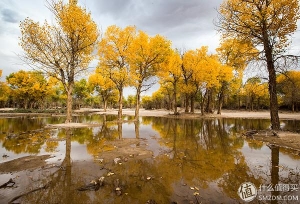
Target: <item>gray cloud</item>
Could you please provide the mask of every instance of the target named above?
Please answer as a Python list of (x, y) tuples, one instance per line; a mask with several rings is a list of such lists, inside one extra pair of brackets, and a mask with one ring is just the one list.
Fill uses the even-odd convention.
[[(198, 48), (203, 45), (208, 45), (213, 52), (218, 43), (218, 38), (216, 38), (215, 29), (213, 24), (213, 20), (217, 15), (216, 10), (223, 0), (132, 0), (80, 0), (77, 2), (91, 12), (93, 18), (98, 25), (100, 29), (104, 32), (107, 26), (114, 24), (123, 27), (130, 25), (135, 25), (140, 29), (151, 35), (159, 34), (163, 35), (173, 42), (174, 47), (186, 49), (193, 49)], [(4, 69), (4, 74), (10, 73), (21, 68), (27, 67), (15, 57), (10, 60), (6, 60), (11, 53), (22, 53), (22, 49), (18, 46), (19, 26), (18, 28), (19, 21), (28, 16), (37, 21), (42, 22), (46, 19), (52, 22), (51, 14), (45, 6), (46, 0), (30, 0), (30, 3), (17, 0), (0, 0), (0, 49), (5, 51), (6, 55), (0, 54), (1, 69)]]
[(18, 13), (15, 12), (15, 11), (8, 9), (3, 9), (2, 11), (1, 9), (1, 13), (2, 19), (6, 22), (11, 23), (15, 23), (19, 22), (20, 19)]
[(96, 6), (98, 11), (109, 15), (116, 20), (126, 22), (142, 27), (147, 28), (151, 32), (159, 33), (174, 29), (182, 26), (187, 27), (198, 27), (202, 24), (201, 28), (206, 29), (209, 27), (209, 29), (213, 28), (212, 20), (216, 15), (215, 9), (221, 4), (221, 0), (206, 1), (192, 0), (187, 1), (177, 0), (171, 0), (133, 1), (112, 0), (108, 2), (103, 0), (97, 1)]
[[(127, 1), (117, 0), (111, 0), (108, 2), (105, 0), (99, 0), (93, 4), (95, 4), (91, 14), (97, 13), (101, 19), (101, 15), (109, 16), (117, 25), (121, 26), (136, 25), (138, 29), (143, 30), (152, 35), (157, 34), (163, 35), (174, 42), (175, 46), (186, 46), (190, 47), (192, 39), (198, 38), (202, 35), (208, 36), (216, 33), (213, 21), (217, 16), (216, 10), (223, 0), (213, 0), (209, 1), (199, 0), (190, 0), (186, 1), (180, 0), (131, 0)], [(188, 45), (185, 45), (183, 39), (189, 39)], [(203, 45), (193, 45), (199, 47)], [(176, 42), (180, 42), (177, 45)]]

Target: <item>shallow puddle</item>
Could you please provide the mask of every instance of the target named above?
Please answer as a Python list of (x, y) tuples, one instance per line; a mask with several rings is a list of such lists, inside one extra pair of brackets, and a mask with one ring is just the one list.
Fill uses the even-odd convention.
[[(95, 115), (75, 116), (73, 122), (102, 124), (96, 127), (67, 129), (45, 129), (46, 124), (55, 124), (64, 122), (64, 118), (60, 117), (43, 118), (33, 117), (0, 118), (0, 167), (4, 168), (0, 176), (0, 186), (11, 178), (16, 182), (13, 186), (0, 189), (0, 202), (7, 203), (21, 194), (14, 202), (20, 203), (147, 203), (221, 203), (238, 203), (243, 202), (238, 194), (241, 184), (248, 181), (255, 185), (258, 194), (252, 203), (270, 203), (270, 201), (265, 201), (268, 197), (277, 196), (288, 199), (288, 203), (294, 203), (299, 194), (300, 190), (291, 187), (299, 187), (300, 173), (300, 156), (293, 151), (268, 145), (262, 142), (241, 137), (241, 132), (251, 129), (264, 130), (269, 128), (270, 121), (261, 119), (257, 120), (235, 119), (173, 119), (162, 117), (140, 117), (140, 123), (132, 122), (132, 117), (125, 116), (123, 124), (115, 122), (116, 116)], [(21, 164), (18, 169), (13, 169), (7, 162), (30, 155), (36, 156), (43, 155), (51, 155), (44, 165), (41, 161), (36, 161), (34, 169)], [(88, 191), (78, 191), (79, 188), (89, 184), (91, 180), (96, 180), (104, 176), (103, 185), (97, 191), (90, 186)], [(295, 132), (299, 126), (300, 122), (292, 120), (281, 121), (282, 128)], [(287, 203), (287, 201), (276, 201), (272, 203)], [(24, 163), (34, 162), (25, 158)], [(245, 197), (250, 194), (241, 194)], [(288, 185), (290, 190), (285, 190)]]

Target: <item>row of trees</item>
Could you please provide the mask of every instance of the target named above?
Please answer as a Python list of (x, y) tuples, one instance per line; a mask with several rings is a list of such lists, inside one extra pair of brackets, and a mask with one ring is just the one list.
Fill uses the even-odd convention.
[[(6, 82), (0, 82), (0, 107), (28, 108), (45, 109), (54, 109), (66, 106), (66, 100), (67, 96), (62, 85), (54, 78), (45, 78), (41, 72), (20, 70), (20, 71), (13, 73), (6, 77)], [(185, 109), (187, 108), (191, 112), (195, 111), (195, 108), (201, 109), (203, 113), (208, 112), (208, 104), (213, 110), (218, 109), (219, 105), (221, 86), (207, 87), (206, 92), (199, 91), (189, 98), (189, 104), (186, 103), (186, 98), (185, 85), (182, 75), (176, 87), (176, 97), (175, 99), (173, 83), (165, 81), (161, 85), (159, 89), (150, 96), (143, 96), (141, 102), (142, 106), (147, 109), (160, 109), (164, 108), (176, 112), (178, 107)], [(222, 103), (224, 107), (232, 109), (242, 109), (252, 110), (264, 108), (269, 108), (269, 104), (268, 83), (263, 81), (258, 77), (254, 77), (249, 79), (244, 83), (229, 83), (223, 93)], [(83, 79), (75, 82), (72, 98), (73, 102), (73, 108), (90, 107), (103, 108), (105, 112), (108, 107), (113, 108), (118, 107), (119, 95), (118, 90), (114, 88), (107, 89), (103, 88), (109, 83), (100, 84), (104, 81), (95, 77), (103, 76), (96, 73), (90, 75), (89, 80)], [(277, 90), (279, 94), (279, 105), (283, 108), (295, 111), (299, 111), (300, 105), (300, 95), (298, 91), (300, 88), (300, 71), (290, 71), (277, 76)], [(136, 95), (128, 95), (122, 102), (122, 107), (129, 108), (136, 107), (136, 103), (137, 99)], [(206, 94), (209, 90), (213, 90), (210, 97)], [(207, 99), (211, 99), (210, 105)]]
[(142, 31), (137, 31), (135, 27), (129, 26), (123, 29), (116, 26), (109, 26), (100, 39), (96, 23), (91, 19), (91, 15), (83, 8), (77, 5), (76, 1), (69, 1), (68, 5), (61, 1), (49, 3), (49, 7), (56, 18), (56, 24), (52, 26), (46, 22), (42, 25), (28, 18), (21, 22), (20, 26), (22, 35), (20, 39), (20, 44), (25, 52), (24, 59), (36, 68), (49, 76), (57, 79), (62, 85), (67, 96), (67, 117), (66, 122), (71, 122), (72, 103), (75, 79), (88, 69), (96, 49), (99, 62), (96, 71), (90, 78), (94, 85), (106, 102), (115, 89), (118, 93), (119, 115), (120, 120), (122, 115), (123, 91), (126, 86), (133, 86), (136, 90), (136, 119), (138, 119), (141, 93), (151, 87), (154, 83), (153, 79), (159, 78), (162, 87), (171, 91), (174, 99), (174, 111), (177, 112), (177, 97), (178, 93), (184, 94), (185, 112), (194, 111), (195, 100), (200, 101), (201, 112), (212, 112), (216, 96), (218, 103), (217, 108), (219, 114), (227, 92), (239, 92), (244, 69), (253, 60), (264, 62), (268, 72), (268, 87), (270, 99), (270, 106), (272, 129), (280, 129), (278, 113), (278, 101), (276, 73), (282, 66), (281, 62), (286, 62), (287, 57), (283, 55), (290, 42), (289, 36), (296, 30), (299, 17), (299, 6), (297, 0), (256, 0), (246, 1), (224, 0), (219, 9), (219, 19), (216, 23), (222, 36), (220, 46), (217, 50), (217, 54), (213, 55), (207, 53), (207, 46), (195, 50), (181, 51), (171, 49), (171, 42), (160, 35), (151, 37)]

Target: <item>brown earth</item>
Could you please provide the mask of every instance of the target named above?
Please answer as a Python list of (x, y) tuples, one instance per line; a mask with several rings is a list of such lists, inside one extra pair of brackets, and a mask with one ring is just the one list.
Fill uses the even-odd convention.
[(0, 164), (0, 172), (6, 173), (13, 172), (21, 171), (26, 170), (35, 169), (43, 166), (46, 165), (46, 159), (50, 158), (50, 155), (43, 155), (39, 156), (28, 156), (20, 158), (5, 162)]

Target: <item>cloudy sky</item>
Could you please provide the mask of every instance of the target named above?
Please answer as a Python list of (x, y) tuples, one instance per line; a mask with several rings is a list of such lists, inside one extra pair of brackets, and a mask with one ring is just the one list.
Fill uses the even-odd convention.
[[(79, 0), (78, 3), (82, 6), (86, 7), (91, 13), (94, 21), (98, 24), (99, 28), (103, 33), (106, 30), (107, 26), (115, 24), (122, 27), (130, 25), (136, 25), (138, 29), (145, 31), (151, 35), (160, 34), (165, 36), (172, 41), (174, 47), (182, 49), (193, 49), (207, 44), (212, 52), (218, 45), (218, 37), (213, 24), (213, 20), (217, 14), (216, 10), (220, 4), (222, 0), (187, 0), (112, 0)], [(22, 54), (22, 50), (18, 45), (20, 33), (19, 27), (19, 23), (27, 17), (37, 21), (42, 22), (46, 19), (51, 22), (53, 18), (52, 14), (46, 7), (47, 4), (45, 0), (28, 0), (24, 1), (18, 0), (0, 0), (0, 67), (4, 72), (4, 76), (22, 69), (29, 69), (26, 65), (21, 62), (17, 55)]]
[[(173, 42), (173, 47), (186, 50), (198, 48), (205, 45), (209, 46), (209, 51), (213, 53), (219, 43), (219, 37), (215, 29), (213, 22), (217, 17), (217, 9), (223, 0), (78, 0), (78, 4), (85, 7), (91, 12), (93, 19), (98, 25), (100, 30), (104, 32), (109, 25), (115, 24), (121, 27), (132, 25), (136, 25), (138, 29), (142, 30), (151, 35), (160, 34), (166, 37)], [(43, 22), (46, 18), (50, 23), (54, 19), (51, 13), (47, 8), (46, 0), (28, 0), (24, 1), (18, 0), (0, 0), (0, 68), (3, 72), (2, 82), (8, 74), (23, 69), (30, 69), (17, 56), (23, 53), (18, 44), (20, 34), (19, 23), (27, 17), (36, 21)]]

